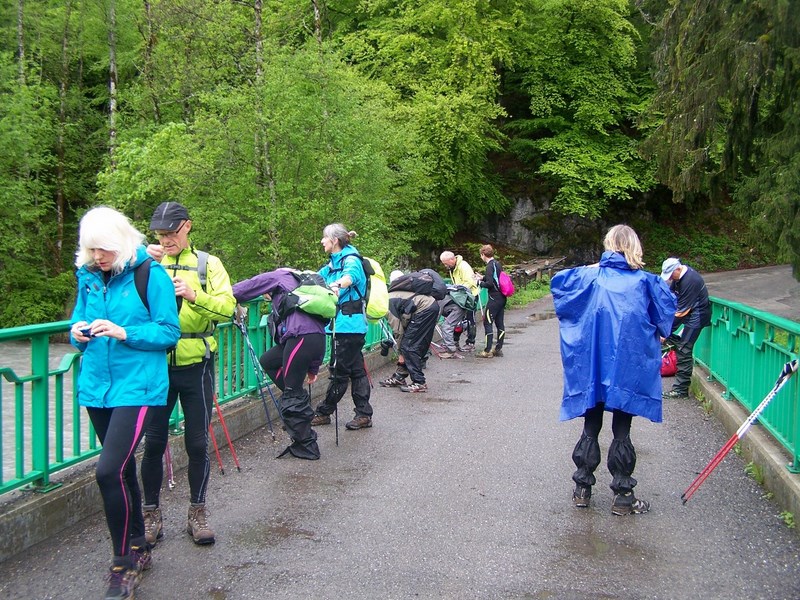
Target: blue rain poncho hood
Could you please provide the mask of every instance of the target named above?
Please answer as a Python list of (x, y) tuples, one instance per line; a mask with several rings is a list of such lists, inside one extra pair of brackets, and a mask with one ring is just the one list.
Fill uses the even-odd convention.
[(584, 415), (586, 411), (599, 403), (605, 403), (605, 410), (620, 410), (658, 422), (662, 421), (662, 394), (660, 374), (661, 356), (660, 338), (670, 334), (676, 306), (674, 295), (658, 275), (631, 268), (621, 254), (609, 251), (603, 254), (599, 265), (564, 270), (555, 275), (550, 284), (560, 328), (560, 343), (563, 367), (564, 387), (560, 419), (567, 420)]

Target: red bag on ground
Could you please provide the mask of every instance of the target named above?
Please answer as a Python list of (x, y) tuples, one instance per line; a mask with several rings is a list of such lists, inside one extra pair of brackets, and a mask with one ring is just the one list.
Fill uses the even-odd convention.
[(661, 375), (663, 377), (667, 377), (674, 376), (677, 372), (677, 357), (674, 349), (670, 349), (670, 350), (662, 354)]

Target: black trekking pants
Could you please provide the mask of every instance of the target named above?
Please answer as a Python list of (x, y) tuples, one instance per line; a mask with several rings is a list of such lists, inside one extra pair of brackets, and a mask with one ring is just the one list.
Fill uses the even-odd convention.
[(404, 359), (405, 364), (413, 383), (424, 384), (426, 381), (423, 370), (425, 357), (431, 343), (439, 316), (439, 310), (438, 303), (427, 309), (416, 311), (404, 331), (399, 350)]
[(146, 432), (144, 453), (141, 467), (145, 504), (159, 506), (163, 475), (163, 458), (169, 438), (169, 420), (177, 401), (180, 400), (184, 418), (184, 443), (188, 459), (187, 470), (191, 503), (204, 503), (210, 476), (210, 462), (208, 454), (209, 428), (212, 414), (214, 394), (214, 354), (208, 359), (192, 365), (169, 367), (169, 388), (166, 407), (154, 407), (152, 420)]
[(130, 545), (142, 546), (145, 542), (145, 534), (141, 494), (136, 469), (135, 452), (150, 418), (154, 407), (142, 406), (125, 406), (113, 408), (87, 408), (88, 415), (102, 445), (102, 449), (97, 463), (95, 477), (101, 492), (107, 525), (110, 532), (114, 557), (127, 557), (130, 553)]
[[(629, 436), (633, 415), (617, 410), (613, 410), (612, 429), (614, 438), (610, 446), (607, 459), (607, 466), (612, 476), (611, 488), (615, 494), (625, 494), (632, 491), (638, 482), (632, 476), (636, 463), (636, 453)], [(577, 485), (588, 487), (595, 485), (596, 479), (594, 472), (602, 460), (598, 440), (603, 422), (604, 404), (600, 403), (584, 414), (584, 430), (573, 451), (572, 458), (577, 468), (572, 479)]]
[(317, 435), (311, 426), (314, 413), (310, 405), (310, 396), (304, 385), (305, 378), (312, 363), (321, 361), (325, 351), (325, 334), (319, 333), (289, 338), (282, 343), (272, 347), (260, 357), (259, 361), (264, 371), (283, 393), (279, 402), (281, 418), (292, 441), (280, 456), (289, 453), (296, 457), (311, 460), (320, 459), (320, 452), (317, 442)]
[(365, 416), (372, 417), (373, 409), (369, 402), (370, 396), (370, 386), (362, 352), (365, 341), (365, 334), (345, 334), (337, 333), (332, 339), (333, 346), (332, 353), (332, 363), (329, 368), (330, 372), (330, 380), (325, 399), (315, 408), (318, 414), (327, 416), (332, 414), (347, 390), (348, 381), (351, 385), (351, 392), (355, 407), (355, 417)]
[(693, 348), (703, 328), (691, 328), (684, 326), (680, 336), (673, 333), (667, 340), (675, 345), (677, 362), (677, 370), (672, 390), (678, 392), (683, 395), (688, 395), (693, 369)]
[[(484, 351), (490, 352), (494, 343), (497, 350), (501, 350), (503, 346), (505, 334), (504, 319), (504, 310), (507, 302), (507, 298), (498, 292), (491, 294), (490, 292), (488, 301), (484, 311), (483, 321), (486, 339), (485, 344)], [(497, 329), (497, 337), (495, 342), (494, 339), (493, 328)]]

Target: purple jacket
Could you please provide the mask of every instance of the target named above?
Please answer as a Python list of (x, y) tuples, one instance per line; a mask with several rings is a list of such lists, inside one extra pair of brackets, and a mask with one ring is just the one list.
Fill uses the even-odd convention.
[[(299, 284), (294, 275), (288, 269), (279, 269), (261, 274), (237, 283), (233, 286), (233, 294), (238, 302), (246, 302), (264, 294), (269, 294), (272, 299), (273, 306), (278, 306), (287, 293), (295, 289)], [(276, 342), (282, 344), (289, 338), (301, 336), (307, 334), (325, 334), (325, 328), (321, 320), (310, 315), (300, 310), (296, 310), (287, 315), (285, 319), (278, 324), (276, 334)], [(315, 367), (318, 371), (319, 364)]]

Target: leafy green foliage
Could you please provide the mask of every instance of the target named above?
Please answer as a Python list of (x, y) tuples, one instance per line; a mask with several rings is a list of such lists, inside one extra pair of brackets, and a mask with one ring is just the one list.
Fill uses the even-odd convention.
[(648, 190), (655, 182), (651, 170), (639, 156), (631, 127), (642, 107), (641, 92), (635, 81), (637, 47), (641, 44), (638, 33), (626, 16), (627, 2), (620, 0), (544, 0), (530, 16), (529, 33), (522, 37), (523, 44), (517, 60), (522, 90), (529, 98), (530, 117), (518, 119), (506, 127), (515, 136), (510, 146), (524, 161), (539, 155), (541, 163), (538, 171), (558, 187), (552, 207), (564, 213), (595, 218), (603, 214), (610, 203), (628, 201), (633, 193)]

